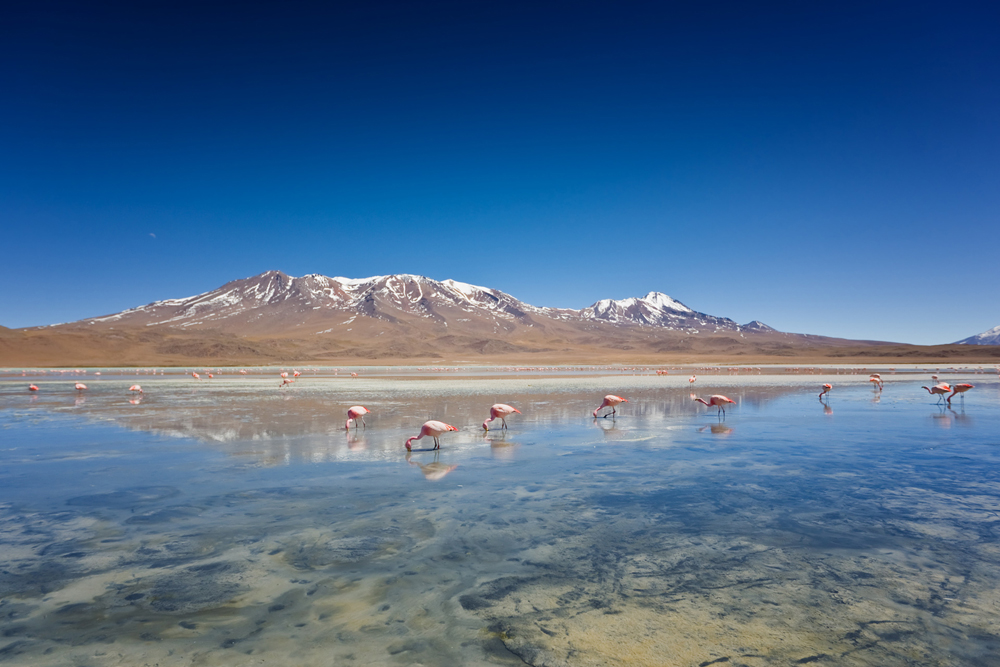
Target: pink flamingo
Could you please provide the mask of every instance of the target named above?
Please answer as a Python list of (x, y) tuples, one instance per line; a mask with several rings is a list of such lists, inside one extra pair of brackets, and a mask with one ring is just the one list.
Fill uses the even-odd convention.
[(820, 394), (819, 393), (819, 398), (822, 398), (824, 395), (829, 393), (832, 389), (832, 385), (828, 383), (826, 383), (822, 385), (822, 390)]
[(355, 378), (359, 377), (357, 372), (352, 372), (351, 374), (350, 372), (350, 377)]
[(86, 384), (80, 383), (76, 383), (75, 385), (75, 389), (79, 391), (86, 390), (87, 388)]
[(282, 388), (295, 382), (293, 381), (295, 380), (285, 377), (287, 378), (283, 378), (281, 385), (279, 385), (279, 388)]
[(450, 431), (457, 431), (457, 428), (440, 421), (435, 420), (431, 420), (424, 423), (421, 428), (419, 435), (408, 438), (405, 443), (406, 450), (411, 451), (411, 441), (421, 439), (426, 436), (432, 437), (435, 443), (434, 449), (440, 449), (439, 437), (443, 434)]
[(36, 385), (32, 384), (30, 384), (28, 389), (32, 392), (37, 392), (39, 389)]
[(714, 406), (718, 408), (717, 414), (725, 415), (725, 404), (734, 404), (737, 402), (722, 395), (712, 395), (708, 401), (699, 397), (694, 399), (695, 401), (700, 402), (710, 407)]
[(483, 422), (483, 428), (487, 431), (489, 430), (488, 423), (498, 418), (500, 418), (502, 422), (502, 430), (507, 428), (505, 417), (515, 413), (521, 414), (519, 410), (509, 405), (503, 404), (494, 404), (490, 409), (490, 418)]
[(241, 370), (239, 371), (241, 375), (247, 375), (247, 371), (245, 370)]
[(293, 377), (297, 378), (297, 376), (298, 378), (301, 374), (302, 373), (296, 370), (293, 373)]
[[(628, 401), (627, 399), (614, 395), (606, 395), (603, 400), (602, 404), (598, 408), (593, 411), (594, 418), (597, 418), (598, 411), (606, 407), (612, 407), (612, 412), (610, 413), (613, 417), (616, 413), (616, 406)], [(606, 418), (609, 414), (607, 413), (602, 417)]]
[(347, 419), (345, 423), (345, 429), (349, 429), (352, 421), (355, 421), (355, 428), (356, 426), (356, 421), (359, 417), (366, 429), (366, 424), (363, 415), (372, 413), (370, 410), (363, 406), (352, 406), (347, 412)]
[(196, 372), (192, 372), (191, 374), (194, 379), (199, 379), (200, 377), (198, 373)]
[(964, 392), (974, 388), (974, 385), (966, 383), (963, 383), (952, 386), (952, 392), (947, 398), (947, 402), (950, 404), (952, 397), (957, 394), (962, 394), (962, 398), (964, 402)]
[(284, 378), (288, 378), (288, 372), (282, 372), (281, 374), (280, 372), (280, 377)]
[(879, 376), (873, 374), (868, 380), (871, 384), (872, 382), (873, 390), (877, 388), (880, 392), (883, 388), (883, 384)]
[(920, 387), (925, 389), (932, 395), (939, 395), (938, 403), (941, 403), (942, 398), (951, 391), (951, 387), (946, 383), (943, 382), (938, 384), (931, 388), (924, 386)]
[(141, 394), (143, 393), (143, 391), (140, 385), (136, 384), (130, 386), (129, 391), (133, 392), (137, 392)]
[(692, 375), (688, 380), (688, 382), (692, 384), (696, 382), (696, 375)]

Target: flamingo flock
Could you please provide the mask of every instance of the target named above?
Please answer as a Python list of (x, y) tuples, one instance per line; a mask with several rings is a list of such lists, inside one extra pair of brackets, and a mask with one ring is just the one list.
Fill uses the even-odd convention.
[[(418, 434), (407, 439), (404, 445), (407, 451), (412, 451), (413, 442), (429, 436), (434, 442), (433, 450), (440, 450), (440, 437), (447, 433), (460, 430), (454, 426), (438, 420), (429, 420), (422, 425)], [(931, 375), (936, 383), (932, 386), (921, 386), (932, 396), (938, 396), (937, 405), (946, 402), (950, 405), (953, 398), (960, 394), (964, 402), (964, 394), (976, 386), (969, 383), (950, 385), (946, 382), (937, 382), (939, 375)], [(489, 408), (489, 416), (482, 424), (483, 430), (489, 432), (491, 421), (501, 420), (500, 430), (508, 430), (506, 418), (514, 414), (522, 414), (520, 410), (508, 404), (496, 403)], [(723, 395), (712, 395), (706, 399), (691, 393), (691, 399), (708, 407), (715, 407), (720, 418), (725, 416), (727, 406), (736, 405), (736, 401)], [(357, 429), (359, 420), (363, 428), (368, 428), (364, 416), (373, 412), (365, 406), (356, 405), (348, 409), (344, 430)], [(630, 401), (622, 396), (608, 394), (592, 413), (596, 420), (601, 410), (611, 408), (610, 412), (605, 412), (602, 417), (616, 417), (617, 407)], [(885, 385), (880, 374), (872, 372), (867, 380), (880, 395)], [(281, 372), (281, 387), (290, 386), (302, 373), (298, 370), (293, 370), (291, 378), (286, 370)], [(824, 383), (819, 394), (820, 401), (831, 393), (833, 386), (829, 383)], [(141, 396), (144, 392), (140, 384), (132, 384), (128, 390)], [(78, 382), (73, 386), (79, 393), (88, 390), (87, 384)], [(31, 383), (28, 387), (28, 392), (38, 392), (40, 387)], [(201, 379), (199, 373), (191, 371), (190, 376), (195, 379)], [(692, 386), (698, 378), (693, 374), (688, 381)], [(247, 370), (240, 370), (240, 374), (247, 375)], [(206, 371), (209, 379), (215, 375)], [(667, 374), (667, 371), (657, 371), (657, 374)], [(350, 373), (351, 377), (358, 377), (358, 373)], [(132, 400), (135, 405), (139, 400)]]

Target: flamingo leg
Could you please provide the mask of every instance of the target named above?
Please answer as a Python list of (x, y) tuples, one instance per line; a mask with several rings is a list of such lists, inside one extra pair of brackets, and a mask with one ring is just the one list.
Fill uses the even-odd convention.
[(362, 415), (361, 420), (363, 424), (365, 429), (366, 429), (366, 423), (363, 417)]
[(434, 439), (435, 445), (434, 449), (439, 449), (440, 447), (440, 445), (438, 437), (435, 436), (433, 439)]
[(507, 429), (508, 428), (506, 424), (505, 420), (502, 416), (501, 418), (502, 422), (502, 427), (503, 429)]

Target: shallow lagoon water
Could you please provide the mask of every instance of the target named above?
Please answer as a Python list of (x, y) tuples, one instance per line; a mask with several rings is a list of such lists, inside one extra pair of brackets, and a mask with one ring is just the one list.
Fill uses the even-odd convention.
[[(700, 377), (697, 394), (723, 393), (739, 401), (724, 420), (691, 399), (686, 377), (646, 377), (305, 378), (284, 390), (272, 379), (227, 376), (207, 382), (175, 377), (141, 378), (147, 394), (135, 405), (119, 378), (88, 379), (89, 391), (77, 396), (71, 381), (42, 378), (38, 395), (27, 395), (24, 379), (0, 382), (0, 664), (65, 665), (454, 665), (710, 665), (999, 665), (1000, 640), (1000, 386), (992, 376), (969, 375), (976, 388), (949, 408), (935, 405), (917, 380), (890, 381), (879, 396), (861, 375)], [(442, 438), (442, 450), (405, 453), (401, 443), (431, 417), (460, 427)], [(507, 433), (479, 427), (498, 400), (518, 406)], [(614, 420), (590, 418), (605, 392), (629, 397)], [(368, 428), (344, 432), (346, 407), (369, 406)], [(836, 385), (828, 402), (817, 400), (820, 383)]]

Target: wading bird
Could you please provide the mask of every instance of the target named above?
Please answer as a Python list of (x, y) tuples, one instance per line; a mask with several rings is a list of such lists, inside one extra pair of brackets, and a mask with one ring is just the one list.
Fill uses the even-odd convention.
[(868, 381), (873, 385), (873, 391), (876, 390), (881, 391), (883, 387), (883, 383), (879, 377), (872, 375)]
[(345, 430), (349, 429), (352, 421), (355, 421), (355, 429), (356, 427), (356, 420), (360, 419), (366, 429), (366, 423), (364, 420), (363, 415), (371, 413), (370, 410), (363, 406), (352, 406), (347, 412), (347, 419), (345, 423)]
[(34, 392), (38, 391), (39, 389), (36, 385), (32, 384), (28, 387), (29, 391)]
[(75, 389), (79, 391), (86, 390), (87, 388), (86, 384), (80, 383), (76, 383), (75, 385)]
[(411, 441), (418, 440), (426, 436), (432, 437), (435, 443), (434, 449), (440, 449), (439, 437), (443, 434), (450, 431), (457, 431), (458, 429), (441, 421), (431, 420), (424, 423), (421, 428), (419, 435), (406, 439), (405, 446), (408, 451), (411, 450)]
[(725, 404), (735, 404), (735, 401), (722, 395), (712, 395), (709, 400), (698, 397), (693, 400), (700, 402), (710, 407), (718, 407), (717, 414), (725, 415)]
[(925, 389), (932, 395), (938, 395), (939, 397), (938, 403), (942, 403), (942, 398), (951, 391), (951, 387), (946, 383), (942, 382), (933, 387), (921, 386)]
[(515, 413), (521, 414), (519, 410), (509, 405), (503, 404), (494, 404), (490, 409), (490, 418), (484, 421), (482, 425), (487, 432), (489, 429), (488, 423), (498, 418), (500, 418), (502, 422), (502, 430), (507, 428), (505, 417)]
[(826, 383), (822, 385), (822, 390), (820, 394), (819, 393), (819, 398), (821, 398), (826, 394), (827, 394), (831, 391), (832, 387), (832, 385), (828, 383)]
[(139, 394), (143, 393), (143, 391), (140, 385), (136, 384), (129, 387), (129, 391), (134, 392), (141, 393)]
[(696, 382), (696, 375), (692, 375), (688, 380), (688, 382), (692, 384)]
[[(613, 395), (606, 395), (603, 400), (602, 404), (598, 408), (593, 411), (594, 418), (597, 418), (597, 412), (606, 407), (612, 407), (612, 411), (609, 415), (614, 416), (616, 413), (616, 406), (617, 406), (624, 402), (628, 402), (628, 399)], [(608, 413), (602, 416), (607, 418)]]
[(950, 404), (952, 397), (957, 394), (963, 394), (962, 398), (964, 402), (964, 392), (965, 392), (975, 387), (973, 384), (963, 383), (952, 386), (952, 392), (947, 398), (947, 402)]

